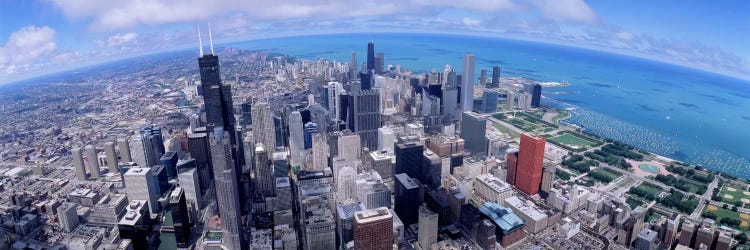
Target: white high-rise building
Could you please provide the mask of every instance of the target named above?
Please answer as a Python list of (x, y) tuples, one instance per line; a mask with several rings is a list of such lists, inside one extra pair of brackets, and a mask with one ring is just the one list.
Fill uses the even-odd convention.
[(432, 211), (424, 205), (419, 207), (418, 230), (418, 248), (426, 250), (431, 248), (432, 244), (437, 243), (438, 215)]
[(262, 143), (270, 159), (272, 157), (275, 147), (276, 142), (274, 124), (273, 117), (271, 111), (270, 106), (266, 101), (252, 104), (251, 113), (252, 125), (253, 133), (255, 137), (256, 143)]
[(59, 221), (60, 226), (62, 227), (65, 232), (69, 233), (73, 231), (77, 226), (79, 224), (79, 220), (76, 209), (77, 204), (69, 202), (65, 202), (57, 208), (57, 213)]
[(474, 86), (475, 76), (475, 64), (476, 58), (474, 54), (468, 53), (463, 56), (462, 66), (461, 99), (461, 106), (462, 112), (467, 112), (472, 111), (473, 103)]
[(360, 136), (357, 134), (346, 134), (348, 135), (343, 135), (338, 138), (338, 158), (346, 160), (355, 160), (360, 159), (361, 151), (361, 145)]
[(141, 167), (148, 167), (146, 158), (146, 154), (144, 146), (141, 135), (137, 134), (131, 137), (129, 145), (130, 147), (130, 152), (133, 163), (134, 162)]
[(313, 159), (312, 168), (315, 170), (324, 170), (328, 167), (328, 163), (329, 147), (324, 136), (319, 133), (313, 134), (313, 143), (312, 154), (313, 152), (312, 159)]
[(338, 200), (342, 202), (353, 201), (357, 199), (356, 171), (352, 166), (344, 166), (337, 171), (336, 181), (337, 189), (337, 196)]
[(531, 108), (531, 101), (532, 97), (531, 94), (525, 93), (520, 93), (518, 96), (518, 105), (519, 109), (524, 110), (532, 109)]
[(96, 149), (93, 145), (87, 145), (84, 149), (86, 156), (86, 160), (89, 172), (93, 178), (97, 178), (101, 176), (100, 172), (99, 165), (98, 157)]
[(124, 176), (124, 179), (126, 187), (126, 192), (129, 200), (144, 200), (148, 201), (150, 213), (158, 213), (158, 196), (156, 184), (150, 168), (141, 167), (143, 168), (132, 168), (127, 171)]
[(132, 161), (129, 144), (127, 139), (121, 139), (123, 138), (117, 140), (119, 155), (120, 159), (124, 162), (132, 162)]
[(71, 150), (71, 154), (73, 159), (73, 166), (75, 171), (75, 175), (77, 179), (82, 181), (87, 179), (87, 177), (83, 158), (82, 153), (80, 148), (74, 148)]
[(392, 152), (393, 150), (395, 139), (395, 135), (393, 130), (389, 127), (382, 127), (378, 129), (378, 150), (384, 150)]
[(507, 94), (507, 98), (506, 105), (505, 109), (508, 110), (513, 110), (515, 106), (514, 103), (515, 96), (515, 92), (513, 91), (508, 91)]
[(119, 172), (118, 167), (118, 158), (115, 150), (115, 146), (114, 142), (106, 142), (104, 148), (104, 149), (106, 156), (106, 161), (107, 167), (110, 173), (115, 174)]
[(327, 103), (325, 103), (326, 107), (330, 113), (334, 121), (338, 120), (342, 120), (342, 114), (340, 109), (341, 101), (339, 96), (345, 92), (342, 84), (338, 82), (329, 82), (327, 88), (327, 94), (328, 98)]
[(230, 249), (246, 249), (241, 246), (242, 229), (239, 193), (239, 188), (236, 176), (234, 170), (234, 161), (232, 154), (230, 139), (230, 134), (221, 128), (216, 128), (209, 138), (209, 144), (215, 180), (217, 204), (222, 223), (225, 242), (223, 244)]
[(305, 152), (304, 145), (304, 134), (302, 122), (302, 117), (300, 111), (292, 111), (289, 116), (289, 143), (291, 158), (291, 162), (292, 166), (297, 166), (301, 165), (304, 161), (304, 156)]

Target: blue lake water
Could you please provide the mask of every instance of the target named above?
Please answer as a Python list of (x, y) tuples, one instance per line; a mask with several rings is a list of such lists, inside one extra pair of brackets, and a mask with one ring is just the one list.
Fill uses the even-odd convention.
[[(590, 132), (621, 141), (672, 158), (730, 173), (745, 178), (750, 178), (750, 86), (750, 82), (684, 67), (609, 53), (548, 44), (483, 37), (423, 34), (402, 34), (381, 33), (377, 34), (342, 34), (278, 38), (232, 43), (224, 46), (248, 49), (262, 49), (308, 59), (322, 58), (349, 62), (353, 51), (357, 52), (359, 64), (364, 63), (367, 41), (374, 40), (376, 51), (385, 53), (385, 64), (399, 65), (418, 72), (426, 72), (434, 68), (442, 69), (447, 63), (460, 70), (461, 56), (469, 51), (477, 56), (477, 71), (483, 68), (490, 70), (493, 65), (500, 65), (504, 76), (520, 76), (543, 81), (567, 81), (573, 85), (566, 88), (546, 89), (546, 103), (553, 105), (568, 105), (578, 107), (570, 121), (584, 127)], [(550, 95), (558, 91), (571, 92), (563, 95)]]

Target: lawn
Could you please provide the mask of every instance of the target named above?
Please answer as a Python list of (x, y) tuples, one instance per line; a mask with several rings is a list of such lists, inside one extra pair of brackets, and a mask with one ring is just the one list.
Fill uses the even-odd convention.
[(589, 176), (597, 180), (607, 183), (609, 183), (614, 180), (621, 176), (621, 174), (609, 170), (605, 168), (599, 168), (589, 172)]
[(738, 226), (740, 227), (728, 225), (743, 231), (748, 231), (748, 226), (750, 226), (749, 221), (750, 223), (750, 215), (733, 211), (729, 209), (726, 209), (712, 205), (707, 205), (703, 212), (703, 215), (710, 212), (716, 216), (715, 220), (718, 224), (721, 220), (725, 218), (734, 219), (739, 219), (742, 223)]
[(558, 143), (567, 145), (572, 146), (576, 146), (580, 147), (589, 146), (595, 145), (596, 143), (577, 136), (573, 135), (569, 133), (565, 133), (551, 138), (548, 140), (554, 141)]
[(658, 196), (662, 191), (659, 187), (646, 183), (642, 183), (637, 186), (631, 188), (629, 191), (630, 194), (636, 195), (647, 200), (648, 201), (654, 200), (658, 198)]
[(496, 123), (494, 123), (495, 128), (499, 131), (505, 134), (509, 134), (511, 137), (516, 138), (520, 138), (520, 134), (511, 129), (504, 126), (500, 124)]
[(745, 203), (750, 203), (750, 193), (743, 188), (735, 185), (730, 184), (726, 184), (722, 189), (719, 195), (721, 197), (723, 202), (733, 204), (738, 201), (741, 201)]

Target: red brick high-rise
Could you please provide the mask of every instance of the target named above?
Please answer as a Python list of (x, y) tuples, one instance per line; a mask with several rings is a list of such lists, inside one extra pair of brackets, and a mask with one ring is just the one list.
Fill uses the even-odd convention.
[(389, 250), (393, 249), (394, 240), (393, 231), (393, 217), (388, 209), (383, 207), (363, 211), (355, 212), (354, 217), (354, 249), (359, 250)]
[(520, 135), (520, 148), (518, 154), (518, 161), (516, 171), (515, 186), (520, 190), (528, 195), (533, 195), (539, 193), (543, 172), (543, 162), (545, 145), (546, 139), (535, 135), (525, 134)]

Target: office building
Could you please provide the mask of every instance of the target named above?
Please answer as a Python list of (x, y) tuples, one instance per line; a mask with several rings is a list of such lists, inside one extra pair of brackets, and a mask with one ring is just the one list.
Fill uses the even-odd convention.
[(305, 149), (313, 148), (312, 147), (312, 136), (319, 133), (319, 129), (316, 123), (312, 122), (306, 122), (303, 127), (304, 141), (304, 145)]
[(177, 168), (178, 156), (177, 152), (173, 151), (168, 151), (164, 153), (160, 159), (159, 164), (164, 166), (166, 173), (166, 174), (169, 179), (173, 179), (177, 177)]
[[(528, 134), (522, 134), (520, 140), (520, 148), (518, 154), (518, 162), (514, 172), (515, 172), (515, 186), (520, 190), (528, 195), (533, 195), (539, 193), (541, 186), (543, 168), (543, 164), (545, 144), (545, 138), (539, 136)], [(509, 175), (512, 170), (508, 170)]]
[(178, 248), (187, 248), (190, 244), (191, 229), (192, 225), (191, 225), (185, 193), (181, 187), (177, 187), (172, 191), (168, 197), (170, 215), (171, 217), (171, 222)]
[(486, 90), (483, 94), (483, 108), (482, 112), (485, 113), (493, 113), (497, 112), (498, 104), (500, 96), (500, 95), (497, 91), (491, 90)]
[(206, 122), (208, 123), (210, 132), (217, 127), (221, 128), (225, 131), (235, 131), (235, 121), (231, 89), (231, 85), (226, 84), (222, 84), (220, 71), (219, 58), (213, 52), (203, 55), (198, 59), (200, 72), (200, 77), (206, 117)]
[(95, 147), (91, 145), (87, 145), (84, 149), (84, 150), (86, 157), (86, 164), (88, 168), (89, 174), (90, 174), (92, 178), (99, 178), (101, 175), (100, 171), (97, 151)]
[(465, 142), (465, 149), (470, 152), (474, 154), (479, 154), (481, 155), (486, 154), (488, 142), (486, 136), (486, 127), (487, 122), (486, 118), (482, 117), (478, 114), (473, 112), (464, 112), (461, 122), (461, 136)]
[(532, 108), (536, 108), (540, 107), (541, 101), (542, 86), (539, 84), (533, 84), (531, 88), (531, 106)]
[(474, 85), (475, 77), (475, 63), (476, 57), (472, 54), (464, 54), (462, 62), (461, 91), (461, 95), (460, 99), (462, 112), (468, 112), (472, 110), (473, 102)]
[(358, 71), (358, 65), (356, 52), (352, 52), (350, 66), (349, 64), (350, 70), (350, 74), (349, 78), (351, 79), (355, 79), (357, 75)]
[[(378, 150), (388, 150), (392, 151), (394, 146), (395, 140), (395, 135), (393, 129), (390, 127), (382, 127), (378, 128)], [(373, 151), (372, 149), (369, 150)]]
[(657, 232), (646, 228), (641, 230), (636, 239), (634, 243), (636, 250), (655, 250), (659, 248), (659, 241)]
[(354, 249), (373, 250), (382, 250), (393, 249), (394, 240), (393, 231), (393, 217), (389, 209), (383, 207), (379, 208), (360, 211), (354, 212)]
[(125, 173), (124, 178), (126, 188), (126, 192), (129, 200), (140, 200), (147, 201), (150, 213), (157, 213), (159, 210), (159, 204), (157, 201), (159, 196), (157, 183), (154, 181), (154, 177), (151, 168), (147, 168), (131, 168)]
[(359, 91), (353, 91), (349, 96), (348, 106), (349, 110), (347, 125), (349, 129), (360, 136), (361, 146), (370, 149), (376, 149), (378, 146), (378, 130), (381, 126), (380, 103), (380, 94), (378, 90), (363, 90)]
[(384, 60), (384, 53), (380, 52), (375, 54), (375, 66), (374, 70), (376, 74), (381, 74), (385, 71)]
[(165, 152), (165, 150), (161, 128), (155, 125), (145, 126), (140, 132), (141, 140), (145, 155), (144, 155), (146, 162), (146, 167), (152, 167), (159, 164), (161, 158)]
[(497, 240), (503, 248), (507, 248), (517, 242), (521, 241), (525, 236), (524, 229), (525, 223), (520, 217), (513, 213), (511, 209), (492, 202), (485, 202), (479, 209), (482, 218), (489, 220), (495, 225), (496, 229), (495, 235)]
[(487, 83), (487, 70), (485, 69), (481, 69), (480, 72), (480, 82), (479, 84), (480, 88), (484, 88), (484, 87)]
[(422, 197), (423, 189), (419, 180), (415, 179), (404, 173), (395, 175), (394, 185), (395, 193), (395, 199), (394, 210), (405, 226), (417, 223), (418, 214), (417, 214), (419, 205), (422, 203), (420, 197)]
[(203, 201), (201, 193), (202, 188), (201, 185), (198, 170), (195, 165), (195, 159), (190, 159), (188, 160), (180, 160), (178, 163), (178, 182), (180, 187), (184, 190), (187, 201), (191, 206), (197, 210), (203, 207)]
[(360, 159), (361, 151), (361, 142), (360, 138), (358, 134), (343, 134), (338, 137), (338, 145), (337, 150), (338, 148), (338, 153), (337, 158), (345, 160), (352, 160), (352, 161)]
[(109, 173), (110, 173), (114, 174), (119, 173), (118, 164), (118, 158), (115, 149), (115, 143), (110, 141), (111, 142), (106, 142), (104, 146), (104, 150), (106, 155), (106, 163)]
[(407, 173), (411, 178), (421, 179), (421, 167), (423, 163), (424, 151), (424, 146), (415, 139), (411, 138), (403, 138), (400, 142), (396, 143), (394, 150), (395, 158), (396, 159), (395, 174)]
[(75, 175), (77, 180), (83, 181), (87, 179), (87, 175), (84, 162), (83, 156), (80, 148), (73, 148), (71, 151), (72, 160), (72, 164), (75, 171)]
[(500, 67), (498, 66), (493, 66), (492, 77), (491, 82), (486, 86), (489, 88), (495, 88), (499, 87), (500, 79)]
[(513, 189), (510, 184), (490, 174), (481, 174), (476, 177), (473, 183), (474, 193), (476, 198), (480, 198), (477, 200), (492, 202), (500, 204), (507, 198), (514, 194)]
[(194, 130), (193, 133), (188, 135), (188, 146), (190, 155), (195, 161), (200, 182), (201, 189), (201, 193), (205, 192), (213, 179), (213, 171), (211, 167), (211, 161), (208, 141), (208, 137), (204, 126), (198, 130)]
[(350, 164), (349, 164), (337, 170), (335, 174), (336, 179), (337, 191), (337, 197), (340, 201), (344, 202), (353, 201), (357, 200), (356, 170), (351, 164)]
[[(231, 249), (246, 249), (245, 244), (241, 244), (242, 230), (240, 198), (239, 195), (239, 185), (236, 177), (235, 166), (230, 143), (230, 134), (224, 131), (220, 128), (215, 128), (214, 132), (209, 136), (209, 143), (215, 180), (217, 205), (219, 209), (219, 215), (222, 221), (223, 237), (226, 246)], [(252, 117), (255, 118), (255, 113)]]
[(506, 96), (506, 101), (505, 110), (511, 111), (514, 110), (515, 106), (514, 102), (515, 100), (515, 92), (513, 91), (507, 91)]
[(269, 159), (272, 158), (273, 152), (275, 151), (276, 141), (273, 117), (270, 106), (267, 102), (259, 102), (253, 104), (252, 109), (252, 116), (251, 114), (253, 135), (255, 138), (255, 142), (263, 143), (263, 148), (265, 149)]
[(696, 224), (689, 220), (687, 220), (682, 223), (679, 240), (679, 244), (685, 246), (690, 247), (694, 246), (694, 240), (697, 228), (696, 229)]
[(130, 147), (127, 139), (122, 138), (117, 140), (118, 149), (119, 155), (119, 159), (123, 162), (132, 162), (131, 154), (130, 151)]
[(549, 194), (555, 179), (555, 175), (557, 170), (557, 166), (555, 164), (551, 163), (545, 163), (543, 169), (542, 179), (540, 189), (541, 192), (545, 195)]
[(364, 159), (363, 163), (365, 170), (373, 170), (377, 172), (382, 178), (388, 179), (392, 179), (394, 174), (395, 169), (395, 155), (388, 151), (380, 150), (382, 151), (373, 151), (366, 155)]
[(366, 210), (361, 203), (355, 202), (349, 203), (344, 203), (337, 205), (337, 233), (339, 236), (339, 248), (342, 248), (354, 240), (354, 215), (356, 212)]
[(553, 212), (549, 212), (541, 208), (539, 208), (531, 202), (522, 200), (517, 196), (512, 196), (504, 199), (504, 205), (509, 208), (526, 223), (525, 227), (527, 231), (534, 233), (538, 233), (547, 228), (551, 222), (549, 222), (549, 215)]
[(289, 145), (291, 157), (291, 163), (293, 166), (297, 166), (301, 165), (304, 161), (304, 152), (305, 148), (304, 143), (304, 134), (303, 130), (302, 117), (300, 111), (292, 111), (289, 116)]
[(423, 205), (419, 207), (418, 230), (418, 249), (432, 249), (431, 246), (437, 242), (438, 226), (438, 214), (434, 212), (427, 207)]
[(307, 168), (313, 170), (324, 170), (329, 169), (328, 165), (329, 147), (324, 135), (320, 134), (321, 133), (316, 133), (313, 137), (312, 160), (312, 168)]
[(60, 226), (65, 232), (69, 233), (73, 231), (77, 227), (79, 223), (79, 218), (77, 214), (77, 204), (68, 202), (63, 202), (57, 209), (57, 214), (59, 221)]
[(421, 178), (420, 180), (425, 186), (433, 188), (437, 188), (441, 186), (441, 180), (442, 162), (440, 157), (428, 149), (423, 151), (423, 162), (421, 172)]
[(126, 240), (130, 240), (132, 244), (133, 249), (152, 249), (149, 247), (156, 245), (158, 240), (158, 231), (153, 230), (155, 222), (151, 220), (148, 210), (149, 202), (145, 200), (131, 200), (126, 209), (126, 213), (117, 225), (120, 238)]
[(268, 158), (268, 155), (265, 150), (262, 143), (256, 143), (254, 153), (253, 155), (255, 159), (254, 161), (255, 179), (255, 193), (264, 197), (269, 197), (274, 196), (275, 188), (274, 189), (275, 180), (275, 176), (273, 170), (273, 166)]
[(526, 110), (531, 109), (532, 99), (532, 98), (531, 94), (525, 93), (522, 93), (518, 94), (518, 103), (517, 105), (518, 109), (522, 110)]

